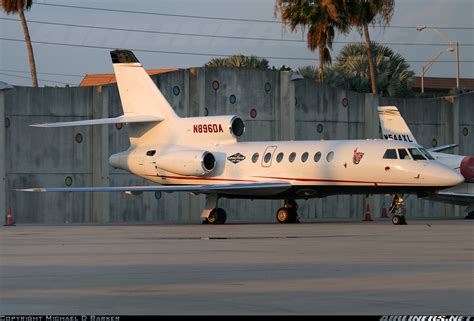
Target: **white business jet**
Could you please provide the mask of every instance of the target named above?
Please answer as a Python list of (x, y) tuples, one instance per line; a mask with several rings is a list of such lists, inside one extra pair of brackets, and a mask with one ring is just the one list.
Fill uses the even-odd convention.
[[(467, 206), (465, 211), (467, 219), (474, 219), (474, 157), (441, 153), (444, 150), (456, 147), (456, 144), (444, 145), (446, 146), (435, 147), (429, 150), (435, 159), (463, 175), (465, 182), (454, 187), (429, 195), (426, 199), (463, 206)], [(396, 106), (379, 106), (378, 110), (382, 132), (384, 139), (389, 139), (413, 142), (417, 144), (416, 140)]]
[[(285, 199), (284, 206), (275, 213), (279, 223), (298, 222), (296, 199), (304, 199), (340, 194), (430, 193), (459, 184), (464, 178), (431, 158), (428, 152), (413, 143), (381, 140), (291, 141), (249, 142), (236, 142), (245, 129), (243, 120), (237, 116), (222, 116), (181, 118), (177, 115), (143, 68), (133, 53), (127, 50), (116, 50), (111, 52), (113, 66), (125, 115), (113, 118), (33, 125), (39, 127), (55, 127), (127, 123), (130, 141), (129, 149), (111, 156), (109, 162), (111, 166), (125, 170), (158, 184), (154, 186), (49, 188), (29, 188), (21, 191), (48, 192), (121, 191), (133, 194), (149, 191), (172, 192), (182, 191), (207, 195), (206, 205), (201, 215), (205, 223), (225, 223), (227, 213), (217, 205), (219, 197), (246, 199)], [(398, 155), (418, 155), (415, 159), (394, 158), (398, 150)]]

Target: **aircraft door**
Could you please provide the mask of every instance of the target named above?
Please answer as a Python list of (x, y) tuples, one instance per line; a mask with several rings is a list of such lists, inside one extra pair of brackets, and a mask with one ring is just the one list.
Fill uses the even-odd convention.
[(268, 146), (265, 151), (262, 158), (262, 167), (270, 167), (272, 162), (273, 156), (277, 148), (277, 146)]

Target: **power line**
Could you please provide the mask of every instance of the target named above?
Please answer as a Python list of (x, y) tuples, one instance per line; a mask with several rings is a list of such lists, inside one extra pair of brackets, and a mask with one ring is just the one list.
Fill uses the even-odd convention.
[[(84, 77), (84, 75), (71, 74), (57, 73), (39, 72), (37, 70), (37, 74), (52, 75), (58, 76), (77, 77)], [(0, 71), (7, 72), (25, 73), (29, 73), (28, 74), (32, 71), (30, 71), (14, 70), (10, 69), (0, 69)]]
[[(204, 56), (211, 57), (229, 57), (235, 54), (208, 53), (187, 52), (175, 51), (167, 51), (147, 49), (131, 48), (126, 48), (133, 51), (151, 53), (173, 54), (178, 55)], [(103, 49), (112, 50), (117, 49), (117, 47), (110, 47), (93, 45), (75, 44), (70, 44), (53, 42), (39, 41), (32, 41), (32, 43), (61, 46), (65, 46), (83, 48)], [(266, 59), (285, 60), (315, 61), (318, 61), (319, 59), (315, 57), (314, 58), (300, 57), (285, 57), (269, 56), (265, 56)], [(0, 37), (0, 40), (18, 42), (26, 42), (22, 39), (16, 39)], [(425, 62), (429, 62), (429, 60), (406, 60), (409, 62), (421, 63)], [(439, 60), (436, 62), (443, 63), (451, 63), (455, 61), (451, 60)], [(474, 60), (461, 60), (458, 62), (474, 62)]]
[[(41, 3), (35, 2), (35, 5), (49, 6), (56, 7), (89, 10), (103, 11), (110, 12), (127, 13), (148, 15), (161, 16), (184, 18), (228, 21), (247, 22), (268, 23), (281, 24), (281, 21), (270, 20), (256, 19), (231, 18), (229, 17), (202, 16), (194, 15), (176, 14), (155, 12), (139, 11), (119, 9), (102, 8), (94, 7), (79, 6), (59, 4), (55, 4)], [(470, 30), (474, 29), (473, 27), (454, 27), (432, 26), (436, 28), (458, 30)], [(409, 28), (413, 29), (417, 26), (408, 26), (393, 25), (382, 27), (385, 28)]]
[[(39, 21), (35, 20), (28, 20), (28, 23), (32, 23), (48, 25), (83, 28), (117, 31), (132, 32), (154, 34), (160, 34), (178, 36), (204, 37), (213, 38), (245, 40), (268, 41), (288, 42), (301, 43), (306, 43), (306, 40), (294, 39), (262, 38), (264, 37), (245, 37), (241, 36), (219, 35), (171, 32), (138, 29), (134, 29), (110, 27), (86, 25), (82, 24), (76, 24), (52, 22)], [(431, 46), (446, 46), (446, 43), (413, 43), (391, 42), (383, 42), (384, 45), (404, 46), (408, 45)], [(335, 44), (346, 44), (353, 43), (353, 41), (334, 41)], [(0, 20), (13, 21), (21, 21), (18, 19), (0, 17)], [(459, 44), (459, 46), (474, 46), (474, 44)]]
[[(31, 77), (22, 76), (11, 74), (0, 72), (0, 75), (2, 75), (14, 77), (28, 79), (32, 80), (31, 79)], [(44, 79), (37, 78), (39, 79), (38, 80), (46, 82), (56, 83), (61, 84), (69, 85), (73, 85), (75, 84), (64, 83), (66, 82), (55, 81)]]

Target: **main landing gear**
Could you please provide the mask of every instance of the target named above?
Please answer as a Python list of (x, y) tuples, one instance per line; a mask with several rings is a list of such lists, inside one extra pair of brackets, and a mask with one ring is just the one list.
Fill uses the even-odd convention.
[[(206, 200), (206, 204), (201, 214), (201, 218), (203, 218), (202, 224), (224, 224), (226, 220), (227, 216), (225, 210), (218, 207), (218, 194), (209, 194)], [(284, 201), (284, 206), (277, 211), (276, 216), (279, 223), (300, 223), (297, 213), (298, 204), (294, 200), (290, 199)]]
[(277, 214), (276, 212), (276, 217), (279, 223), (298, 223), (300, 222), (297, 214), (297, 210), (298, 206), (295, 200), (289, 199), (290, 200), (285, 200), (284, 205), (282, 208), (278, 209)]
[(389, 210), (392, 215), (392, 223), (396, 225), (406, 225), (405, 213), (404, 204), (403, 194), (398, 194), (398, 193), (394, 195), (391, 206), (390, 206)]
[(226, 220), (227, 216), (225, 210), (221, 208), (218, 208), (217, 204), (218, 200), (218, 194), (209, 194), (206, 200), (206, 204), (201, 216), (203, 219), (203, 224), (224, 224)]

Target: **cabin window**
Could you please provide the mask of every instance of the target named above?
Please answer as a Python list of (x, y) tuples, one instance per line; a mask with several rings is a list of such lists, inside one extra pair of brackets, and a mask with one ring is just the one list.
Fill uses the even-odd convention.
[(320, 160), (321, 156), (321, 151), (320, 153), (319, 151), (315, 153), (314, 157), (314, 161), (317, 162)]
[(308, 158), (309, 155), (308, 152), (304, 152), (301, 156), (301, 160), (302, 162), (306, 162)]
[(424, 148), (420, 148), (419, 150), (421, 151), (426, 158), (430, 160), (434, 160), (434, 157)]
[(252, 158), (252, 162), (255, 163), (257, 162), (259, 157), (259, 153), (257, 152), (253, 154)]
[(269, 152), (267, 153), (266, 153), (264, 157), (264, 161), (265, 163), (269, 163), (271, 159), (272, 155), (273, 154)]
[(327, 162), (331, 162), (334, 156), (334, 152), (332, 151), (328, 153), (326, 158)]
[(387, 149), (383, 157), (385, 159), (398, 159), (397, 154), (395, 149)]
[(426, 159), (420, 150), (419, 150), (415, 148), (410, 148), (407, 150), (411, 153), (410, 154), (414, 160), (426, 160)]
[(289, 162), (293, 162), (294, 161), (296, 157), (296, 153), (294, 152), (292, 152), (289, 156)]
[(150, 150), (146, 152), (146, 155), (149, 156), (154, 156), (156, 154), (156, 150)]
[(407, 149), (398, 149), (399, 158), (402, 159), (411, 159), (407, 151), (405, 150)]
[(278, 163), (281, 162), (284, 156), (284, 154), (285, 153), (281, 152), (277, 155), (276, 160)]

